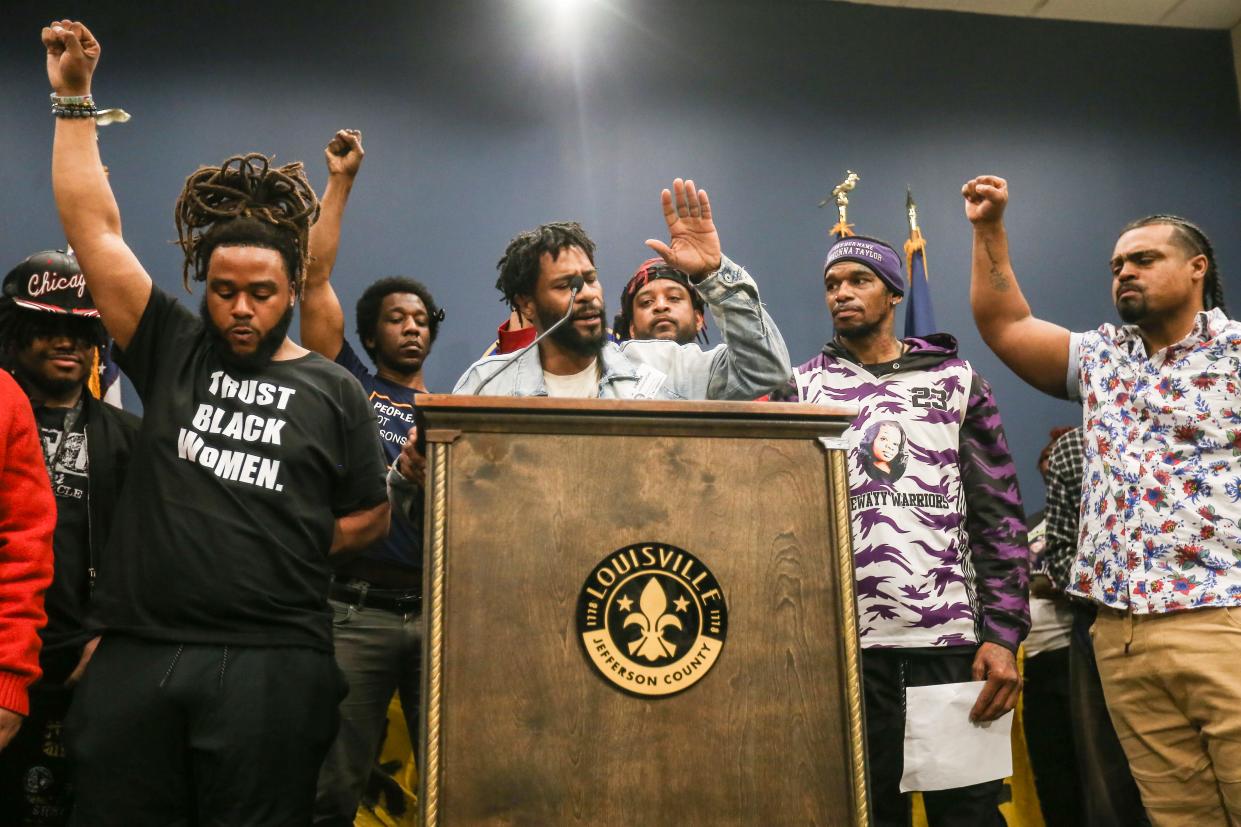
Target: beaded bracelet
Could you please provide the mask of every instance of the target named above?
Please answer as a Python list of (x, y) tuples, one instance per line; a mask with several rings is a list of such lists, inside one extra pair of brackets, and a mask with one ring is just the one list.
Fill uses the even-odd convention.
[(51, 92), (52, 113), (55, 117), (64, 118), (95, 118), (99, 112), (91, 94), (76, 96), (62, 96)]
[(95, 108), (77, 107), (52, 107), (52, 113), (55, 117), (62, 118), (93, 118), (97, 116), (99, 111)]

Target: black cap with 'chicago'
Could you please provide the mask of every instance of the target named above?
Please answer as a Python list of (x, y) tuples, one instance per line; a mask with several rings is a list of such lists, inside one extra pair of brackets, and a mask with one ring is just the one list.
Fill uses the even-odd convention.
[(8, 272), (3, 283), (3, 295), (11, 300), (19, 307), (30, 310), (73, 315), (88, 318), (99, 318), (99, 313), (87, 289), (85, 280), (75, 256), (63, 250), (46, 250), (30, 256)]

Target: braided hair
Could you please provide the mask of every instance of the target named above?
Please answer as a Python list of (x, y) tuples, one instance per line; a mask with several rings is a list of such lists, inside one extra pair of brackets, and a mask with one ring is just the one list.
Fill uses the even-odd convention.
[(232, 156), (217, 167), (202, 167), (189, 176), (174, 208), (174, 213), (179, 245), (184, 252), (183, 281), (188, 291), (191, 276), (196, 281), (205, 281), (210, 255), (217, 246), (256, 246), (272, 249), (282, 254), (293, 292), (300, 298), (304, 285), (310, 227), (318, 217), (319, 203), (299, 161), (273, 168), (272, 159), (257, 153)]
[(1122, 231), (1122, 235), (1132, 230), (1151, 225), (1166, 225), (1173, 228), (1172, 240), (1191, 256), (1203, 255), (1207, 260), (1207, 268), (1203, 284), (1203, 304), (1205, 309), (1217, 308), (1227, 316), (1227, 309), (1221, 280), (1218, 270), (1212, 244), (1202, 229), (1192, 222), (1182, 217), (1170, 214), (1155, 214), (1130, 222)]

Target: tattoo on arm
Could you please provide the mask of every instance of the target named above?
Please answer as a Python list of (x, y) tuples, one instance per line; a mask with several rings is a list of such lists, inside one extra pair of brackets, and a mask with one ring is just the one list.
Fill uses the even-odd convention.
[(993, 253), (990, 242), (984, 242), (984, 247), (990, 263), (991, 268), (989, 273), (991, 288), (997, 292), (1007, 292), (1010, 288), (1011, 284), (1006, 274), (1002, 271), (998, 265), (996, 255)]

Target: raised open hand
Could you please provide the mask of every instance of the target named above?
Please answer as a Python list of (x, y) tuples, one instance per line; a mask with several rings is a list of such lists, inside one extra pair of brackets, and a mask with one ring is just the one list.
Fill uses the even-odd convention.
[(712, 219), (712, 211), (706, 191), (697, 189), (693, 181), (677, 178), (674, 182), (672, 191), (664, 189), (661, 194), (662, 206), (670, 237), (669, 245), (655, 239), (648, 239), (645, 243), (671, 266), (683, 271), (695, 282), (719, 269), (722, 255), (718, 234)]
[(329, 173), (333, 175), (344, 175), (351, 178), (356, 176), (365, 154), (361, 142), (361, 132), (354, 129), (343, 129), (337, 131), (325, 149), (325, 157)]
[(90, 93), (91, 79), (100, 55), (100, 45), (86, 26), (79, 22), (67, 20), (54, 21), (42, 30), (42, 40), (47, 52), (47, 70), (49, 81), (55, 94), (65, 96), (76, 96)]
[(975, 225), (996, 224), (1001, 221), (1008, 201), (1008, 189), (1006, 180), (996, 176), (984, 175), (973, 178), (962, 187), (962, 194), (965, 200), (965, 212), (969, 221)]

